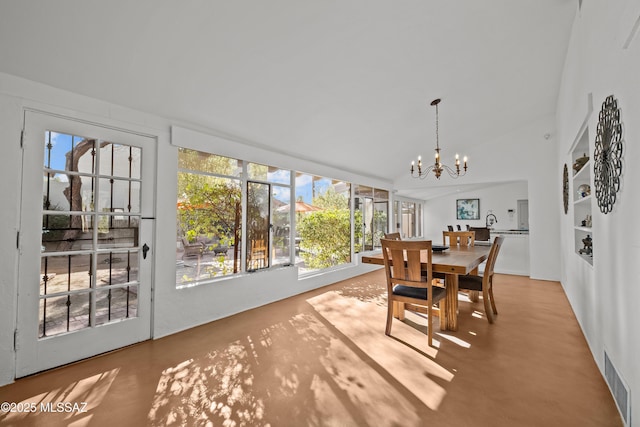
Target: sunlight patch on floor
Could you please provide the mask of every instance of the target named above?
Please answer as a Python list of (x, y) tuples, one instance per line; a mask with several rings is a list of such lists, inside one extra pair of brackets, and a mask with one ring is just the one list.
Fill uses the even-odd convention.
[(438, 335), (444, 339), (445, 339), (461, 347), (466, 348), (470, 348), (471, 344), (455, 336), (440, 332), (438, 332)]
[(213, 351), (202, 358), (186, 360), (175, 366), (166, 369), (162, 372), (148, 416), (149, 421), (155, 425), (180, 425), (193, 422), (215, 425), (235, 425), (237, 421), (247, 423), (259, 422), (265, 405), (250, 392), (253, 376), (248, 359), (251, 350), (239, 342), (235, 342), (226, 347), (224, 352)]
[(33, 411), (8, 412), (1, 414), (5, 417), (0, 417), (0, 425), (20, 425), (28, 420), (32, 413), (46, 413), (47, 422), (52, 425), (87, 426), (93, 417), (91, 411), (99, 407), (108, 392), (120, 369), (116, 368), (71, 383), (66, 386), (32, 396), (17, 403), (20, 407), (29, 407), (37, 409)]
[[(408, 393), (414, 396), (432, 410), (436, 410), (447, 393), (439, 382), (450, 382), (453, 378), (453, 374), (433, 361), (437, 354), (437, 350), (428, 346), (426, 335), (412, 327), (394, 319), (391, 337), (385, 336), (386, 308), (375, 307), (352, 298), (346, 298), (335, 292), (328, 292), (307, 300), (341, 335), (332, 341), (332, 353), (337, 353), (330, 358), (336, 371), (332, 373), (343, 389), (350, 390), (351, 399), (357, 399), (357, 389), (352, 382), (347, 380), (352, 375), (345, 374), (356, 367), (363, 367), (362, 358), (369, 359), (368, 365), (372, 367), (367, 381), (360, 381), (368, 390), (363, 395), (376, 408), (387, 405), (398, 410), (398, 396)], [(362, 378), (362, 374), (354, 369), (353, 378)], [(377, 394), (372, 395), (372, 390), (380, 390)], [(412, 413), (401, 410), (403, 414)]]

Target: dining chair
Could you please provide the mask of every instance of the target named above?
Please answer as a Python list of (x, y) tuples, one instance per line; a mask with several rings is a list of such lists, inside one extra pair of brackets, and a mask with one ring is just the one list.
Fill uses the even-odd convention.
[[(405, 309), (425, 314), (427, 315), (427, 325), (428, 345), (432, 347), (433, 329), (432, 315), (439, 314), (441, 324), (445, 319), (445, 298), (446, 292), (444, 288), (432, 286), (432, 241), (409, 241), (381, 239), (386, 276), (388, 301), (386, 329), (385, 334), (390, 335), (394, 313), (403, 321)], [(423, 275), (424, 270), (421, 259), (421, 254), (426, 255), (427, 264), (426, 275)], [(433, 306), (439, 302), (439, 309)]]
[[(394, 232), (396, 233), (385, 233), (384, 237), (385, 239), (396, 240), (402, 240), (401, 234), (398, 232)], [(442, 273), (433, 273), (433, 279), (440, 278), (444, 280), (444, 274)], [(423, 279), (427, 280), (426, 279), (427, 275), (425, 271), (422, 272)], [(438, 281), (436, 280), (434, 284), (439, 285)]]
[(475, 240), (475, 231), (443, 231), (443, 245), (456, 246), (474, 246)]
[[(463, 247), (474, 246), (475, 242), (475, 232), (471, 231), (443, 231), (443, 245), (452, 247), (453, 246), (459, 246)], [(442, 282), (445, 280), (445, 273), (435, 272), (433, 276), (436, 280), (437, 279)]]
[(497, 236), (494, 240), (482, 276), (476, 275), (463, 275), (458, 277), (458, 289), (462, 290), (482, 292), (485, 314), (489, 323), (493, 323), (494, 319), (493, 316), (498, 314), (495, 303), (493, 292), (493, 282), (494, 268), (497, 257), (504, 240), (504, 236)]

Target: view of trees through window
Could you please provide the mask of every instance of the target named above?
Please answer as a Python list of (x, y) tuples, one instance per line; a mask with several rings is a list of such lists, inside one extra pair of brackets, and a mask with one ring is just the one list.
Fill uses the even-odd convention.
[(247, 174), (249, 179), (247, 186), (247, 270), (254, 270), (266, 268), (273, 266), (291, 264), (290, 210), (291, 194), (291, 171), (275, 167), (252, 163), (247, 163)]
[(182, 284), (240, 272), (240, 247), (236, 243), (241, 241), (241, 182), (239, 177), (242, 165), (240, 161), (181, 148), (179, 152), (177, 223), (177, 283)]
[(352, 184), (342, 181), (187, 149), (180, 148), (178, 158), (176, 258), (176, 285), (182, 286), (211, 280), (220, 277), (282, 265), (296, 264), (301, 275), (350, 263), (354, 252), (380, 248), (380, 239), (387, 230), (389, 202), (388, 191), (360, 185), (353, 185), (355, 203), (352, 222), (351, 196)]
[(351, 184), (323, 177), (299, 173), (296, 178), (296, 241), (297, 265), (306, 272), (332, 267), (351, 262), (351, 222), (350, 199)]

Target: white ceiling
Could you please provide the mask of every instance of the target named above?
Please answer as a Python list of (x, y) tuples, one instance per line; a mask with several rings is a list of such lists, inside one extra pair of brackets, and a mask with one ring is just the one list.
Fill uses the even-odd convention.
[[(428, 104), (435, 98), (440, 98), (440, 140), (445, 160), (473, 145), (481, 144), (527, 124), (534, 118), (554, 113), (571, 26), (577, 7), (576, 0), (313, 0), (108, 0), (0, 0), (0, 71), (189, 124), (203, 126), (263, 146), (391, 182), (408, 174), (409, 162), (420, 153), (430, 160), (435, 138), (435, 109)], [(441, 191), (453, 189), (447, 181)], [(413, 196), (432, 197), (424, 191)]]

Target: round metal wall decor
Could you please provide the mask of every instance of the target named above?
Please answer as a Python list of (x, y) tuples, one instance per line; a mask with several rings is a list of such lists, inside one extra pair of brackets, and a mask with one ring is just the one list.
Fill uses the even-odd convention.
[(566, 163), (564, 164), (563, 177), (563, 200), (564, 212), (566, 215), (568, 211), (569, 189), (569, 184), (568, 167)]
[(622, 170), (623, 139), (622, 135), (623, 131), (616, 99), (611, 95), (604, 100), (599, 115), (595, 141), (594, 158), (594, 179), (596, 200), (601, 211), (605, 214), (611, 212), (616, 199), (616, 195), (620, 188), (620, 178)]

